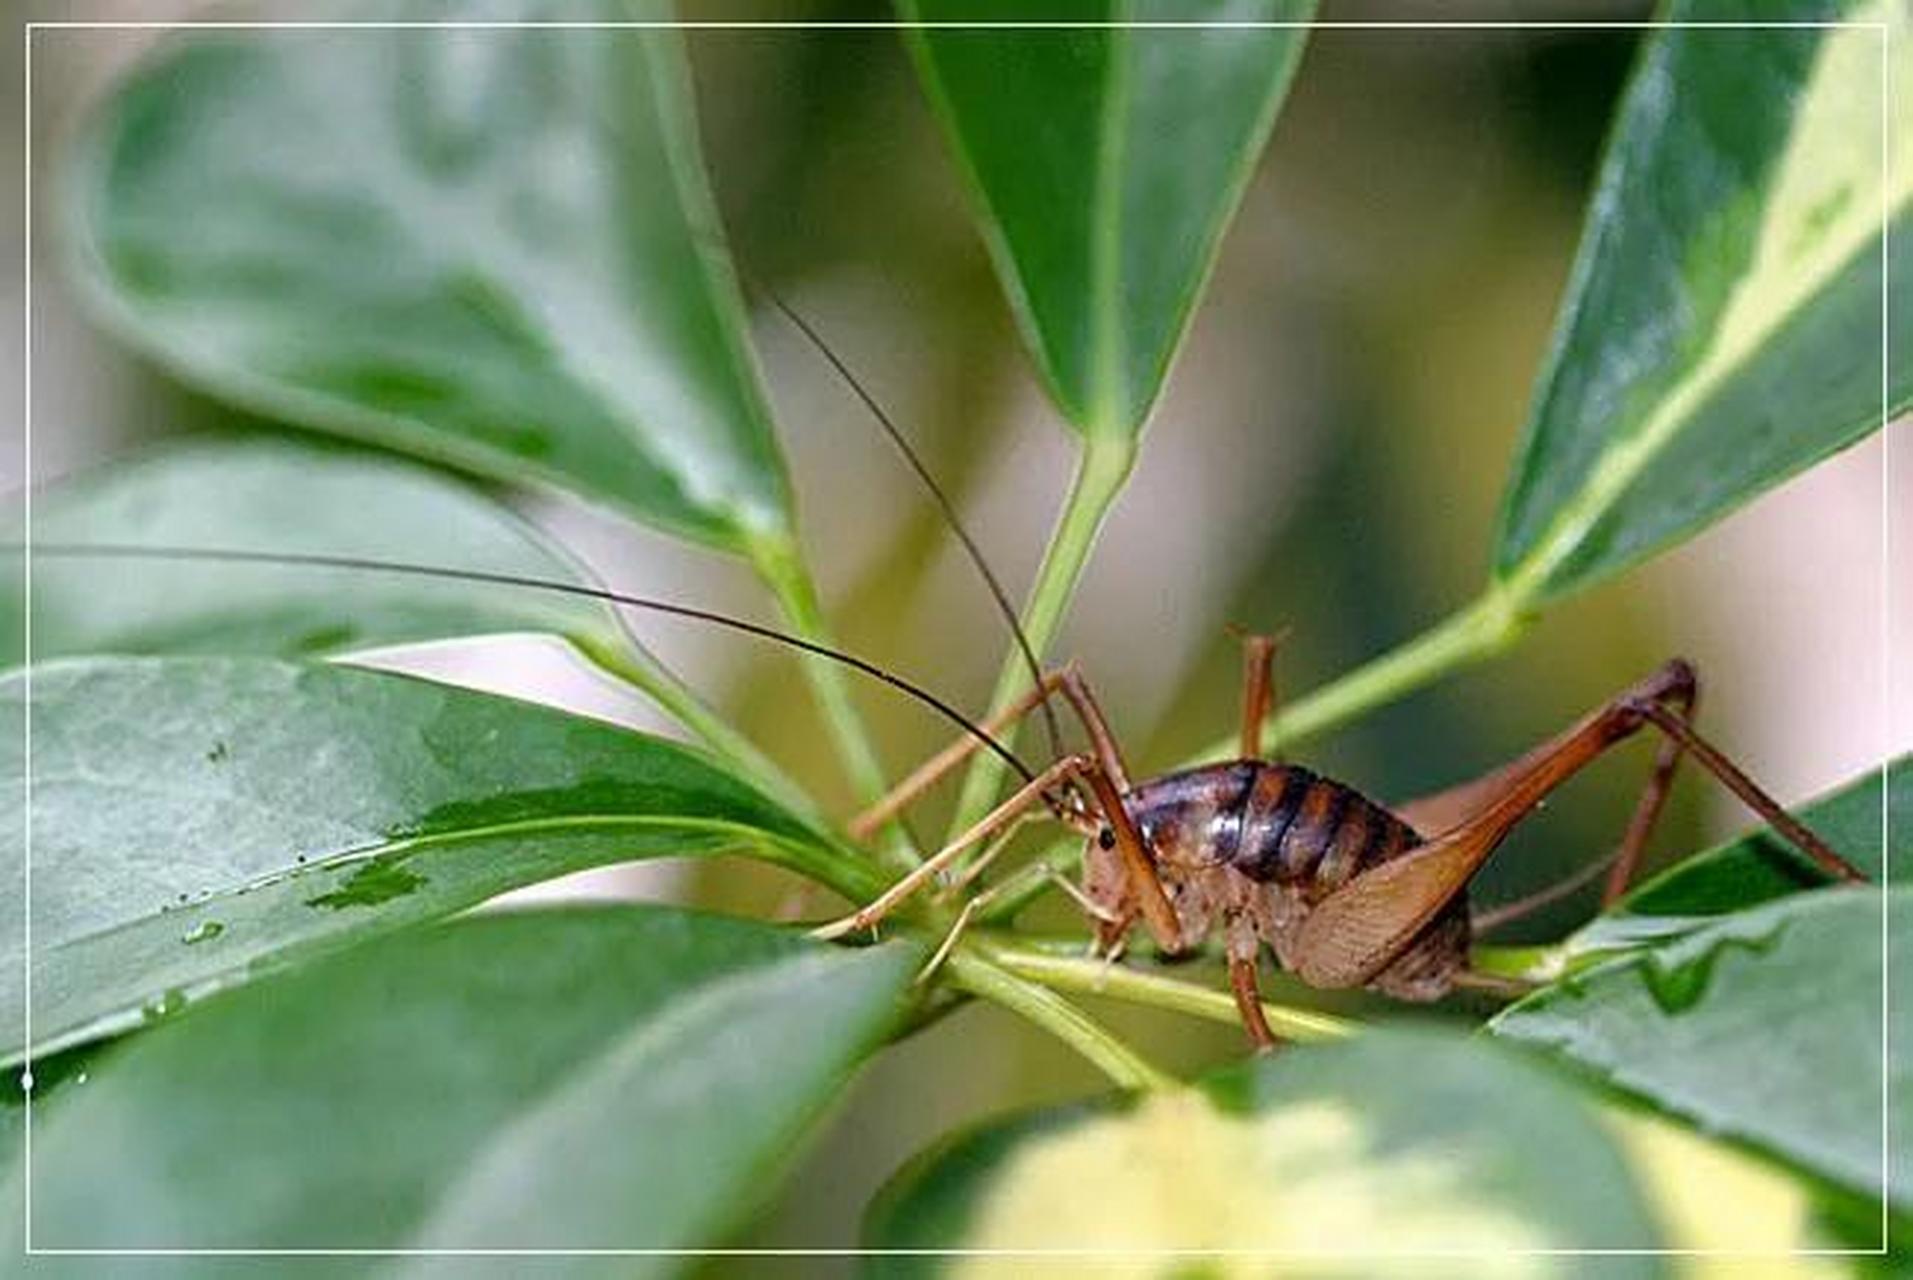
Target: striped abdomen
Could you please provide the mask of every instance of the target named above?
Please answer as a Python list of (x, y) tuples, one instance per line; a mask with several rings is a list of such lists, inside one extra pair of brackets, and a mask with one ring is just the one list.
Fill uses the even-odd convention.
[(1361, 871), (1396, 858), (1422, 841), (1406, 823), (1353, 789), (1299, 766), (1240, 761), (1186, 771), (1149, 781), (1131, 794), (1131, 807), (1146, 837), (1165, 855), (1186, 865), (1227, 865), (1258, 883), (1273, 883), (1298, 890), (1306, 902), (1318, 901)]

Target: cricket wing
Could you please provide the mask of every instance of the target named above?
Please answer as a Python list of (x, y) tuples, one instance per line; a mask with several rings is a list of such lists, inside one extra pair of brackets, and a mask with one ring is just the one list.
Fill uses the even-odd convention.
[(1506, 832), (1504, 824), (1467, 824), (1394, 860), (1364, 872), (1314, 907), (1299, 929), (1290, 956), (1295, 975), (1317, 988), (1347, 988), (1365, 984), (1399, 955), (1456, 894), (1463, 889)]

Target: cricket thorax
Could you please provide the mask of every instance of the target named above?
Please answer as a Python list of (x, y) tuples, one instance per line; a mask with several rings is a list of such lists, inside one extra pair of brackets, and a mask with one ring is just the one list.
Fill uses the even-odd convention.
[[(1292, 937), (1313, 906), (1364, 871), (1393, 860), (1422, 843), (1421, 837), (1395, 814), (1350, 787), (1296, 765), (1238, 761), (1168, 775), (1142, 784), (1129, 797), (1131, 813), (1154, 856), (1182, 925), (1185, 945), (1205, 935), (1232, 904), (1254, 922), (1256, 932), (1289, 968)], [(1469, 927), (1466, 897), (1459, 894), (1369, 985), (1400, 998), (1433, 999), (1447, 992), (1452, 975), (1465, 966)]]

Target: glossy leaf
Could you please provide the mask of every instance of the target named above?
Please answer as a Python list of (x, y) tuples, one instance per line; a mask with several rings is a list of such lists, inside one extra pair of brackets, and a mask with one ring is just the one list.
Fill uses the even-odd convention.
[[(730, 549), (786, 528), (788, 493), (696, 139), (689, 83), (676, 32), (666, 29), (422, 28), (192, 31), (164, 42), (105, 102), (75, 156), (69, 206), (80, 281), (116, 330), (200, 388), (273, 418), (345, 434), (515, 483), (537, 481), (574, 491), (681, 534)], [(526, 0), (486, 6), (487, 20), (668, 18), (664, 3), (555, 4)], [(389, 15), (419, 21), (449, 10), (408, 6)]]
[[(767, 1195), (807, 1129), (892, 1022), (919, 958), (909, 947), (833, 950), (759, 924), (666, 909), (626, 907), (499, 913), (385, 939), (215, 1000), (117, 1050), (35, 1130), (33, 1184), (35, 1247), (320, 1248), (688, 1248), (715, 1244)], [(470, 1259), (386, 1256), (333, 1261), (339, 1268), (385, 1275), (447, 1271)], [(679, 1272), (682, 1258), (606, 1257), (565, 1261), (573, 1270), (628, 1276)], [(21, 1199), (17, 1170), (6, 1202), (16, 1233)], [(171, 1258), (177, 1274), (199, 1274), (205, 1259)]]
[[(1245, 1250), (1270, 1258), (1307, 1258), (1311, 1274), (1373, 1274), (1380, 1254), (1456, 1251), (1478, 1255), (1453, 1274), (1475, 1274), (1482, 1255), (1548, 1248), (1655, 1247), (1659, 1240), (1623, 1159), (1588, 1109), (1552, 1076), (1492, 1044), (1424, 1031), (1392, 1030), (1333, 1045), (1291, 1046), (1274, 1058), (1255, 1059), (1190, 1090), (1123, 1102), (1034, 1113), (958, 1135), (906, 1167), (873, 1206), (865, 1234), (872, 1247), (916, 1249)], [(960, 1268), (926, 1257), (873, 1259), (868, 1271), (881, 1275), (935, 1274)], [(1649, 1260), (1616, 1260), (1619, 1274), (1654, 1274)]]
[[(1565, 954), (1575, 958), (1668, 938), (1704, 925), (1714, 918), (1832, 882), (1831, 877), (1774, 832), (1766, 828), (1685, 859), (1636, 887), (1627, 897), (1578, 932), (1565, 945)], [(1902, 756), (1881, 769), (1872, 770), (1836, 791), (1799, 808), (1795, 815), (1870, 879), (1882, 879), (1889, 860), (1884, 838), (1890, 832), (1896, 843), (1889, 856), (1897, 868), (1913, 857), (1913, 756)]]
[[(36, 543), (163, 545), (390, 558), (564, 582), (581, 581), (579, 567), (562, 551), (497, 503), (432, 471), (377, 456), (262, 438), (178, 445), (74, 478), (35, 495), (32, 532)], [(34, 653), (40, 660), (77, 653), (252, 653), (294, 656), (481, 634), (534, 630), (617, 643), (618, 624), (606, 609), (579, 598), (499, 586), (300, 567), (37, 556), (34, 563), (32, 612)], [(19, 662), (21, 638), (17, 616), (0, 620), (0, 661)], [(0, 600), (10, 612), (22, 606), (22, 574), (10, 564), (0, 574)], [(24, 532), (18, 510), (9, 519), (11, 538)]]
[[(297, 953), (448, 915), (507, 890), (591, 866), (646, 857), (748, 852), (834, 884), (869, 889), (856, 864), (793, 816), (692, 749), (557, 710), (384, 672), (259, 658), (72, 659), (16, 672), (0, 681), (0, 704), (15, 716), (31, 688), (31, 778), (17, 737), (1, 747), (0, 776), (16, 818), (28, 783), (32, 790), (33, 1027), (36, 1052), (165, 1016), (211, 988), (244, 981)], [(0, 1055), (16, 1060), (21, 1054), (23, 902), (10, 894), (0, 906)], [(0, 858), (14, 882), (22, 872), (22, 823), (8, 821)]]
[[(909, 31), (921, 78), (967, 179), (985, 236), (1032, 354), (1067, 420), (1087, 434), (1125, 436), (1138, 431), (1157, 396), (1227, 224), (1254, 167), (1299, 59), (1306, 31), (1298, 28), (957, 28), (922, 25)], [(1306, 22), (1313, 0), (1093, 0), (1036, 6), (989, 0), (900, 0), (905, 17), (917, 23), (1059, 19), (1110, 22), (1151, 19)]]
[(1735, 915), (1673, 941), (1560, 982), (1505, 1010), (1490, 1024), (1498, 1035), (1544, 1047), (1610, 1084), (1715, 1134), (1743, 1141), (1831, 1181), (1876, 1197), (1886, 1190), (1902, 1208), (1908, 1205), (1913, 1173), (1904, 1143), (1884, 1151), (1883, 1099), (1913, 1097), (1913, 1077), (1896, 1061), (1888, 1076), (1884, 1044), (1913, 1037), (1913, 1000), (1897, 982), (1883, 1024), (1884, 945), (1903, 955), (1913, 943), (1913, 898), (1906, 890), (1830, 889), (1794, 895)]
[[(1678, 0), (1665, 16), (1714, 24), (1662, 29), (1649, 44), (1619, 113), (1562, 314), (1504, 505), (1495, 566), (1525, 600), (1560, 594), (1625, 566), (1717, 519), (1764, 489), (1883, 426), (1883, 286), (1913, 273), (1913, 128), (1894, 127), (1885, 152), (1884, 56), (1889, 36), (1898, 79), (1913, 75), (1913, 20), (1900, 0), (1827, 0), (1791, 7), (1788, 19), (1846, 21), (1851, 26), (1732, 27), (1774, 15), (1758, 0)], [(1895, 361), (1884, 394), (1895, 412), (1913, 402), (1913, 362)], [(1913, 332), (1913, 292), (1899, 286), (1887, 300), (1894, 329)]]

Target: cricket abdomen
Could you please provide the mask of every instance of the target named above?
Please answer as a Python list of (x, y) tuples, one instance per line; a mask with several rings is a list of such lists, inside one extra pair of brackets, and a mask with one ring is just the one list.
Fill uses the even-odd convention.
[[(1395, 814), (1353, 788), (1296, 765), (1245, 760), (1184, 771), (1144, 783), (1129, 796), (1133, 815), (1158, 857), (1187, 877), (1202, 867), (1225, 868), (1262, 887), (1257, 929), (1287, 965), (1294, 933), (1313, 906), (1363, 872), (1402, 856), (1423, 842), (1421, 836)], [(1456, 895), (1367, 985), (1402, 998), (1427, 1000), (1445, 994), (1455, 973), (1465, 966), (1470, 930), (1466, 891)]]
[(1315, 903), (1362, 871), (1391, 860), (1422, 841), (1407, 824), (1354, 789), (1296, 765), (1239, 761), (1184, 771), (1144, 783), (1130, 796), (1133, 812), (1146, 837), (1161, 852), (1185, 864), (1226, 865), (1257, 882), (1298, 889), (1307, 901)]
[(1319, 901), (1363, 871), (1392, 860), (1421, 843), (1420, 836), (1395, 815), (1351, 787), (1296, 765), (1261, 765), (1242, 803), (1241, 836), (1229, 864), (1251, 879), (1299, 889), (1307, 902)]

